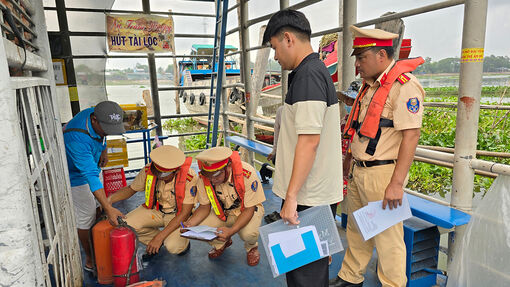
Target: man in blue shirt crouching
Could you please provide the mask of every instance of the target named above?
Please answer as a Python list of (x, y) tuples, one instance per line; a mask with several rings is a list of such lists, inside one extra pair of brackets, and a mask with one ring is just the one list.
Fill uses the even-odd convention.
[(117, 217), (124, 215), (107, 201), (103, 185), (99, 178), (100, 171), (107, 163), (105, 135), (122, 135), (125, 131), (123, 124), (123, 110), (117, 103), (110, 101), (102, 101), (97, 106), (83, 110), (64, 126), (64, 139), (72, 193), (72, 197), (79, 240), (85, 252), (86, 256), (84, 270), (93, 271), (93, 264), (89, 242), (89, 231), (96, 218), (96, 198), (113, 224), (117, 224)]

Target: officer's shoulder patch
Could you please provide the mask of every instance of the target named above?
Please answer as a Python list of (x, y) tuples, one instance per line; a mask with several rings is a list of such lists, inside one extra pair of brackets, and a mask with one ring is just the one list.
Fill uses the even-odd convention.
[(189, 173), (187, 175), (187, 181), (189, 181), (189, 182), (193, 180), (193, 175)]
[(420, 102), (418, 98), (416, 97), (412, 98), (410, 98), (407, 102), (407, 107), (408, 111), (414, 114), (418, 112), (420, 107)]
[(190, 190), (190, 194), (194, 197), (195, 197), (197, 192), (197, 188), (196, 186), (192, 186)]
[(251, 171), (247, 171), (249, 170), (243, 168), (243, 175), (247, 178), (249, 178), (251, 175)]
[(251, 185), (251, 189), (255, 192), (257, 191), (258, 186), (258, 182), (256, 179)]
[(403, 85), (403, 84), (407, 83), (410, 79), (409, 75), (408, 77), (405, 73), (403, 74), (401, 74), (397, 79), (399, 83)]

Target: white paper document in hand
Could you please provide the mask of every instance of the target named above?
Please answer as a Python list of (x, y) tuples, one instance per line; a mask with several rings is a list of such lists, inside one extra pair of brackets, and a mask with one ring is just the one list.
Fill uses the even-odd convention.
[(402, 200), (402, 205), (390, 210), (388, 206), (384, 209), (382, 209), (382, 201), (369, 202), (368, 205), (353, 212), (353, 216), (358, 227), (365, 241), (382, 232), (392, 226), (413, 216), (405, 193)]
[(193, 231), (198, 233), (210, 231), (211, 232), (216, 232), (217, 230), (217, 228), (208, 226), (206, 225), (199, 225), (197, 226), (182, 228), (189, 231)]
[(182, 229), (189, 230), (186, 232), (181, 234), (182, 237), (185, 237), (193, 239), (204, 240), (208, 241), (216, 238), (217, 237), (215, 233), (217, 230), (217, 228), (211, 227), (204, 225), (201, 225), (197, 226), (184, 228)]

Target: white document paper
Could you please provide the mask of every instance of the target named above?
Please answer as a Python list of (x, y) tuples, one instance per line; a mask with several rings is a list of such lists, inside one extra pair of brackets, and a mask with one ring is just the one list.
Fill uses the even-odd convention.
[(200, 232), (200, 233), (192, 231), (188, 231), (186, 232), (181, 234), (181, 236), (194, 239), (202, 240), (206, 240), (208, 241), (216, 238), (217, 237), (215, 233), (213, 232), (208, 231), (204, 232)]
[(382, 232), (392, 226), (413, 216), (405, 193), (402, 200), (402, 205), (391, 210), (388, 206), (384, 209), (382, 209), (382, 201), (369, 202), (368, 205), (353, 212), (353, 216), (360, 231), (365, 241)]
[(194, 239), (205, 240), (209, 241), (217, 237), (215, 233), (217, 230), (217, 228), (211, 227), (204, 225), (201, 225), (197, 226), (184, 228), (187, 232), (181, 234), (181, 236)]
[(198, 233), (207, 232), (205, 231), (216, 232), (217, 230), (217, 228), (212, 227), (204, 225), (199, 225), (197, 226), (182, 228), (189, 231), (193, 231)]
[(295, 254), (304, 250), (305, 248), (303, 241), (299, 238), (302, 233), (300, 229), (294, 229), (285, 231), (268, 234), (268, 242), (269, 242), (268, 246), (273, 246), (280, 243), (283, 254), (287, 257), (291, 256)]

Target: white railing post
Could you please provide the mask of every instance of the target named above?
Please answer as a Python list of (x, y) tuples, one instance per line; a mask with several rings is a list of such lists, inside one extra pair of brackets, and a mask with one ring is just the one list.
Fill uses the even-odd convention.
[[(459, 88), (456, 125), (455, 150), (451, 200), (451, 206), (458, 209), (469, 212), (472, 210), (472, 201), (474, 182), (474, 171), (470, 164), (470, 160), (476, 158), (477, 139), (483, 67), (484, 48), (488, 0), (465, 0), (461, 58)], [(455, 233), (450, 233), (448, 263), (451, 263), (461, 240), (465, 233), (466, 225), (455, 228)]]

